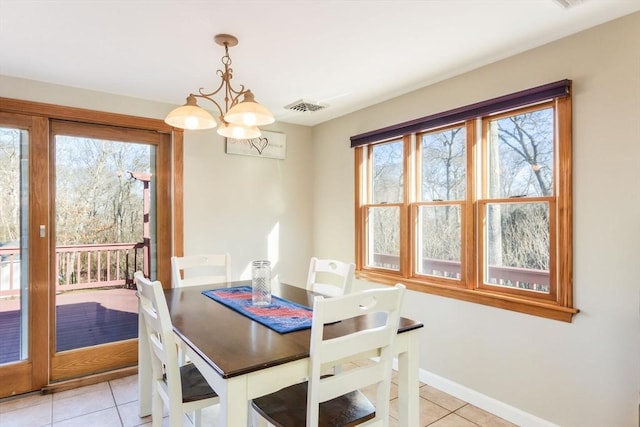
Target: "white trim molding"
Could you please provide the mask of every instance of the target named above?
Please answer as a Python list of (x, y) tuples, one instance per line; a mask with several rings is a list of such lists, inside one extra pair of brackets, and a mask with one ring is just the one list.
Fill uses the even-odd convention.
[[(521, 427), (559, 427), (558, 425), (521, 410), (457, 383), (420, 368), (419, 375), (420, 381), (448, 394), (504, 419)], [(394, 360), (394, 369), (397, 369), (397, 360)]]

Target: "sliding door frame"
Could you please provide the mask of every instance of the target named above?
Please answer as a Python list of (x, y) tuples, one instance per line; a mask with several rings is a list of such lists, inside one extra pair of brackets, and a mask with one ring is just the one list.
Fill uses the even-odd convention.
[(0, 397), (41, 389), (55, 382), (96, 372), (103, 372), (137, 364), (137, 338), (112, 344), (112, 348), (106, 353), (104, 345), (55, 354), (55, 301), (53, 296), (55, 268), (52, 258), (55, 254), (55, 241), (48, 231), (43, 239), (39, 237), (40, 225), (45, 225), (47, 230), (53, 230), (54, 212), (48, 209), (54, 201), (50, 170), (53, 166), (50, 137), (52, 120), (57, 120), (119, 128), (121, 132), (141, 130), (160, 133), (160, 141), (157, 146), (157, 191), (158, 203), (171, 208), (157, 210), (157, 279), (170, 288), (170, 257), (174, 252), (181, 253), (183, 246), (183, 136), (182, 130), (175, 130), (160, 120), (5, 98), (0, 98), (0, 118), (6, 118), (5, 122), (29, 130), (29, 260), (48, 260), (44, 269), (42, 263), (29, 262), (29, 360), (0, 366), (0, 375), (5, 381), (0, 382)]

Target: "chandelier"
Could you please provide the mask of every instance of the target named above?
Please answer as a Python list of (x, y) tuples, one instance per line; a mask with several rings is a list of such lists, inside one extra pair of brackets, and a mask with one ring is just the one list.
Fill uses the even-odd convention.
[[(255, 101), (253, 93), (242, 85), (236, 90), (230, 85), (233, 74), (228, 48), (238, 45), (238, 39), (234, 36), (227, 34), (218, 34), (213, 38), (218, 45), (224, 46), (225, 54), (221, 59), (224, 69), (219, 69), (216, 73), (222, 80), (217, 89), (209, 93), (204, 92), (201, 87), (198, 94), (190, 93), (186, 100), (186, 104), (171, 111), (165, 118), (165, 122), (174, 127), (191, 130), (198, 130), (215, 128), (218, 124), (216, 120), (212, 115), (197, 104), (197, 98), (202, 98), (211, 101), (217, 108), (219, 114), (218, 118), (220, 123), (217, 133), (225, 137), (239, 139), (251, 139), (260, 137), (261, 133), (259, 127), (270, 124), (275, 121), (273, 114), (266, 108)], [(211, 97), (219, 93), (224, 94), (224, 107)], [(242, 101), (239, 100), (242, 95)]]

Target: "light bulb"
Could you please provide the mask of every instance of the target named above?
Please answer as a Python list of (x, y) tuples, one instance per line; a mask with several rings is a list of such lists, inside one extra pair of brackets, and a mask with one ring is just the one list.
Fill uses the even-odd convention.
[(255, 114), (253, 113), (245, 113), (243, 116), (243, 121), (246, 126), (255, 126), (257, 122), (257, 118)]
[(191, 130), (193, 130), (198, 129), (199, 123), (199, 121), (197, 117), (193, 116), (189, 116), (185, 118), (185, 128)]
[(237, 139), (245, 139), (245, 132), (243, 127), (237, 126), (233, 126), (232, 129), (233, 137)]

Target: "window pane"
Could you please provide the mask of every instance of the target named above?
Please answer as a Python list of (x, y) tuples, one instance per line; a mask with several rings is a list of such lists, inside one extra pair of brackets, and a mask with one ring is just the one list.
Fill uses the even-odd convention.
[(402, 140), (386, 143), (373, 146), (373, 168), (372, 166), (373, 203), (393, 203), (402, 202), (403, 198), (403, 144)]
[(497, 119), (490, 122), (488, 158), (489, 198), (532, 197), (549, 196), (553, 195), (554, 134), (554, 112), (553, 107)]
[(367, 265), (369, 266), (390, 269), (400, 271), (400, 210), (398, 206), (391, 206), (389, 207), (373, 207), (368, 209), (368, 232)]
[(29, 358), (29, 316), (28, 243), (28, 235), (29, 157), (29, 131), (20, 129), (1, 127), (0, 132), (0, 181), (2, 190), (0, 196), (0, 364), (15, 362)]
[(422, 135), (422, 170), (421, 174), (422, 180), (422, 201), (450, 200), (461, 200), (465, 198), (466, 182), (466, 130), (464, 126)]
[(533, 203), (486, 204), (486, 226), (485, 231), (486, 253), (484, 263), (485, 283), (549, 293), (550, 289), (549, 280), (549, 258), (550, 239), (549, 222), (549, 206), (547, 202)]
[(449, 206), (419, 206), (418, 235), (420, 239), (418, 249), (417, 272), (420, 274), (452, 278), (460, 278), (461, 248), (461, 206), (447, 205)]
[(136, 338), (138, 334), (137, 297), (131, 278), (136, 270), (147, 271), (156, 238), (153, 220), (156, 215), (150, 210), (155, 198), (151, 190), (155, 185), (155, 146), (139, 143), (60, 135), (55, 135), (56, 278), (56, 352)]

